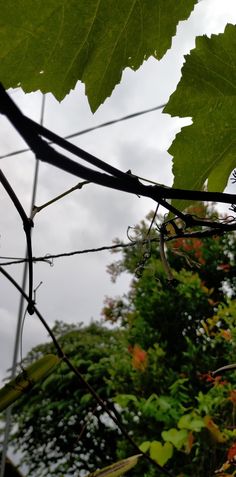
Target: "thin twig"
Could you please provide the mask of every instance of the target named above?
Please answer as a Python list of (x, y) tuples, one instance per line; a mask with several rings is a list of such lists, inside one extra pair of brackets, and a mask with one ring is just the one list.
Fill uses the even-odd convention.
[(84, 182), (80, 182), (75, 186), (66, 191), (40, 206), (38, 206), (34, 205), (33, 210), (31, 216), (33, 219), (35, 216), (35, 215), (45, 208), (59, 200), (76, 190), (82, 189), (83, 186), (90, 183), (89, 181), (82, 181)]
[(0, 180), (2, 184), (13, 203), (22, 220), (25, 233), (26, 237), (27, 247), (28, 262), (29, 278), (29, 297), (28, 312), (31, 316), (34, 312), (33, 301), (33, 268), (32, 253), (31, 230), (33, 226), (33, 221), (29, 218), (27, 216), (19, 200), (7, 179), (1, 169), (0, 172)]
[[(74, 251), (65, 253), (55, 254), (48, 254), (44, 256), (40, 257), (32, 257), (33, 262), (47, 262), (59, 258), (68, 257), (76, 255), (99, 252), (104, 251), (109, 251), (126, 248), (134, 246), (138, 244), (146, 244), (150, 242), (159, 242), (159, 238), (153, 238), (149, 240), (144, 239), (144, 240), (125, 243), (120, 243), (113, 245), (109, 246), (105, 246), (94, 248)], [(12, 260), (4, 263), (0, 263), (1, 266), (6, 266), (10, 265), (23, 263), (28, 260), (24, 258), (14, 258), (8, 257), (8, 259)], [(5, 257), (0, 257), (2, 260)]]
[[(92, 412), (91, 410), (90, 413), (90, 415), (88, 419), (87, 420), (87, 422), (84, 418), (84, 422), (83, 422), (79, 433), (76, 439), (77, 443), (78, 442), (81, 440), (82, 436), (86, 429), (89, 424), (90, 421), (92, 417), (96, 412), (99, 406), (98, 407), (98, 403)], [(87, 415), (85, 416), (87, 417)]]
[(159, 202), (157, 205), (151, 221), (150, 225), (148, 229), (147, 235), (148, 237), (151, 231), (155, 220), (158, 212), (159, 206)]
[[(46, 321), (36, 307), (34, 303), (33, 305), (34, 311), (47, 331), (52, 340), (57, 351), (59, 357), (63, 357), (64, 353), (61, 348), (56, 338), (48, 325)], [(30, 302), (30, 298), (23, 290), (20, 286), (9, 273), (0, 266), (0, 271), (14, 286), (21, 294), (25, 299), (29, 304)]]

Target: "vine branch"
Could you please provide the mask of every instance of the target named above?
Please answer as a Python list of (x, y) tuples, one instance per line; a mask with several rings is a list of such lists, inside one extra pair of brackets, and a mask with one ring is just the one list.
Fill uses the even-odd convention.
[(7, 179), (1, 169), (0, 172), (0, 181), (2, 184), (13, 203), (21, 218), (23, 223), (23, 227), (25, 232), (27, 245), (28, 264), (29, 274), (29, 295), (28, 308), (28, 312), (31, 316), (34, 312), (33, 289), (33, 270), (32, 249), (31, 234), (31, 230), (34, 224), (31, 218), (28, 218), (19, 200)]
[[(2, 85), (0, 85), (0, 110), (9, 120), (35, 154), (37, 158), (85, 180), (91, 182), (117, 190), (131, 193), (140, 196), (148, 197), (164, 206), (165, 208), (184, 220), (187, 220), (186, 215), (167, 202), (168, 199), (173, 199), (220, 202), (231, 204), (236, 204), (236, 195), (223, 193), (176, 189), (164, 186), (160, 184), (150, 185), (144, 185), (135, 175), (123, 172), (101, 160), (53, 133), (46, 128), (23, 115), (19, 109), (8, 95)], [(42, 137), (52, 141), (66, 150), (73, 153), (87, 162), (106, 172), (104, 173), (91, 169), (72, 160), (53, 149)]]

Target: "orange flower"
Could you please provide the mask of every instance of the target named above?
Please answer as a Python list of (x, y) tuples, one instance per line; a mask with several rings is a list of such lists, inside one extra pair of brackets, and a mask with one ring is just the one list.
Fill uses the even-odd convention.
[(227, 455), (228, 460), (230, 461), (234, 459), (236, 455), (236, 443), (232, 443), (234, 444), (229, 448)]
[(230, 390), (229, 396), (230, 394), (229, 401), (230, 399), (235, 406), (236, 403), (236, 390), (232, 390), (231, 392)]
[(198, 375), (201, 380), (208, 382), (214, 385), (215, 386), (219, 385), (223, 386), (227, 384), (229, 383), (225, 380), (221, 380), (222, 378), (222, 376), (213, 377), (211, 374), (212, 373), (204, 373), (206, 374), (199, 373)]
[(194, 436), (192, 432), (189, 432), (186, 445), (185, 446), (185, 451), (188, 455), (190, 453), (194, 442)]
[(147, 365), (147, 352), (142, 349), (139, 345), (134, 345), (133, 349), (132, 350), (132, 367), (138, 370), (143, 371), (146, 369)]
[(221, 334), (223, 338), (227, 341), (229, 341), (233, 338), (232, 337), (230, 330), (221, 330)]

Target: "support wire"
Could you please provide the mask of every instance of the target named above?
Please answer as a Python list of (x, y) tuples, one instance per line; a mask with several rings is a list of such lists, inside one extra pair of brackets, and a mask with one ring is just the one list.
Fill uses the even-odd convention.
[[(25, 304), (25, 300), (22, 294), (20, 300), (18, 312), (17, 325), (16, 330), (14, 347), (13, 356), (10, 379), (14, 379), (16, 373), (17, 363), (19, 354), (21, 331), (22, 323), (24, 311)], [(9, 442), (9, 438), (11, 426), (11, 406), (7, 408), (5, 422), (4, 438), (2, 452), (1, 460), (0, 477), (5, 477), (5, 469), (8, 446)], [(33, 212), (33, 207), (35, 203), (37, 190), (39, 167), (39, 159), (36, 159), (32, 192), (30, 211), (30, 218)], [(24, 292), (26, 290), (28, 271), (27, 262), (25, 262), (23, 270), (22, 284), (21, 286)], [(45, 95), (43, 95), (42, 100), (41, 110), (40, 117), (40, 125), (43, 125), (45, 108)], [(24, 257), (27, 259), (27, 249)]]

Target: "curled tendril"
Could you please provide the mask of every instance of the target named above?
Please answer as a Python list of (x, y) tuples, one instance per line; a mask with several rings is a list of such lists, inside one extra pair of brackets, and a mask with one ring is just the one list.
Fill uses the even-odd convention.
[[(216, 222), (224, 224), (229, 224), (235, 222), (235, 217), (231, 215), (228, 215), (230, 216), (220, 218), (216, 216), (213, 216), (213, 220), (214, 218)], [(234, 209), (230, 209), (228, 210), (232, 210)], [(233, 204), (232, 205), (233, 207)]]
[(236, 183), (236, 169), (234, 169), (234, 171), (232, 173), (231, 181), (233, 184)]
[(171, 227), (174, 231), (175, 235), (179, 236), (177, 235), (184, 233), (184, 232), (186, 228), (186, 224), (183, 222), (177, 224), (177, 219), (179, 223), (179, 219), (175, 217), (175, 218), (163, 222), (162, 224), (158, 229), (160, 234), (163, 234), (163, 238), (166, 237), (168, 237), (170, 235), (170, 231), (168, 230), (168, 226), (172, 226)]
[(51, 268), (52, 267), (54, 266), (54, 260), (51, 256), (51, 254), (47, 253), (49, 254), (46, 254), (44, 258), (44, 262), (49, 264)]
[(43, 283), (41, 280), (38, 285), (37, 285), (33, 291), (34, 297), (34, 301), (33, 299), (35, 305), (36, 303), (36, 295), (37, 291)]
[(234, 216), (230, 215), (232, 216), (228, 216), (225, 218), (218, 221), (221, 221), (222, 223), (229, 224), (235, 222), (235, 220), (236, 220)]
[(138, 265), (135, 270), (135, 274), (136, 278), (141, 278), (143, 271), (144, 267), (140, 265)]
[(133, 238), (132, 235), (130, 233), (130, 231), (134, 231), (134, 233), (137, 229), (136, 228), (132, 226), (128, 226), (126, 234), (129, 241), (134, 243), (137, 240), (135, 236)]
[(138, 263), (136, 268), (135, 270), (135, 274), (137, 278), (139, 278), (141, 277), (145, 266), (147, 261), (148, 261), (151, 256), (151, 241), (149, 240), (147, 240), (143, 247), (145, 246), (146, 250), (143, 253), (142, 257)]
[[(236, 205), (235, 204), (231, 204), (230, 208), (229, 206), (229, 210), (230, 210), (235, 213), (236, 213)], [(234, 219), (235, 221), (235, 216)]]

